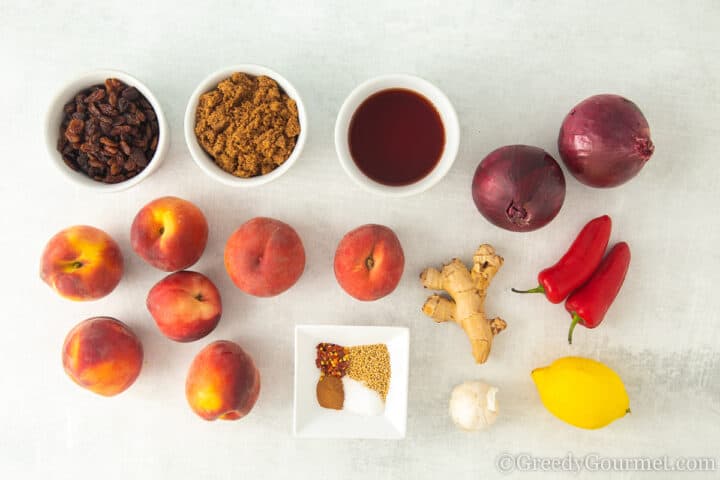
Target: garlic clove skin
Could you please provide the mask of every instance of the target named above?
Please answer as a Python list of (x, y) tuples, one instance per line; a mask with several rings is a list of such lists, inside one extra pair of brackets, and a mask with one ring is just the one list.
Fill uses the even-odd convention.
[(449, 413), (454, 423), (461, 429), (467, 431), (474, 431), (486, 429), (495, 422), (499, 412), (496, 395), (499, 389), (479, 381), (467, 381), (454, 388), (451, 394), (449, 404)]

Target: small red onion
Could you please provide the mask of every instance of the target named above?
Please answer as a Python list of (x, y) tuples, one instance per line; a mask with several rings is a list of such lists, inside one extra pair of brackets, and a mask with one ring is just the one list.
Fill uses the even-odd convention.
[(560, 210), (565, 197), (565, 181), (563, 173), (557, 162), (545, 150), (532, 146), (512, 145), (499, 148), (485, 157), (478, 166), (472, 182), (472, 196), (477, 208), (487, 220), (497, 226), (512, 231), (525, 232), (538, 229), (550, 222)]
[(561, 157), (569, 170), (580, 182), (593, 187), (613, 187), (624, 183), (637, 175), (653, 153), (654, 145), (650, 138), (649, 126), (644, 116), (635, 103), (618, 95), (604, 94), (590, 97), (580, 103), (570, 111), (563, 121), (558, 138), (558, 146)]

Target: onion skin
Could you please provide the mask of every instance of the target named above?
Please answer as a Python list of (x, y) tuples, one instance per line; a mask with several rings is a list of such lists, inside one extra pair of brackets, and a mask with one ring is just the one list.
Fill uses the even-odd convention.
[(562, 170), (556, 161), (541, 148), (523, 145), (511, 145), (498, 148), (486, 156), (477, 167), (472, 184), (472, 196), (478, 211), (489, 221), (497, 226), (511, 231), (522, 232), (532, 231), (542, 227), (551, 221), (559, 212), (564, 201), (566, 188)]
[(636, 104), (620, 95), (603, 94), (587, 98), (572, 109), (564, 119), (558, 136), (558, 147), (561, 157), (571, 174), (581, 182), (591, 187), (606, 188), (618, 186), (636, 176), (653, 154), (654, 146), (651, 140), (648, 122)]

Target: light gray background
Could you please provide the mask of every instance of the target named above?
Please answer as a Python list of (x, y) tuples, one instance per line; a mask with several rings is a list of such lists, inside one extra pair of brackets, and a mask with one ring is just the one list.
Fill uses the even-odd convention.
[[(4, 478), (333, 478), (365, 475), (383, 478), (488, 478), (498, 475), (494, 459), (504, 452), (549, 456), (598, 454), (606, 456), (719, 456), (720, 388), (718, 170), (720, 143), (720, 4), (716, 0), (687, 2), (504, 1), (382, 2), (160, 2), (4, 2), (0, 3), (0, 151), (2, 323), (0, 337), (0, 476)], [(600, 92), (621, 93), (637, 102), (648, 118), (658, 150), (645, 169), (630, 184), (611, 190), (588, 189), (569, 176), (566, 203), (550, 226), (530, 234), (509, 233), (491, 226), (476, 211), (468, 191), (474, 167), (492, 148), (514, 143), (536, 144), (557, 156), (556, 135), (564, 114), (579, 100)], [(408, 437), (401, 441), (307, 441), (292, 437), (292, 330), (296, 323), (399, 325), (412, 329)], [(344, 174), (335, 157), (332, 130), (340, 103), (355, 85), (371, 76), (394, 72), (415, 73), (437, 84), (455, 103), (463, 130), (458, 161), (445, 179), (430, 191), (408, 199), (384, 199), (359, 190)], [(51, 95), (74, 74), (103, 66), (125, 70), (147, 83), (163, 105), (172, 133), (170, 153), (157, 173), (131, 191), (104, 196), (71, 187), (51, 168), (43, 144), (42, 119)], [(185, 147), (181, 126), (186, 101), (199, 80), (219, 67), (244, 62), (264, 63), (289, 78), (303, 95), (310, 122), (309, 139), (300, 161), (279, 181), (250, 191), (232, 189), (213, 182), (194, 165)], [(210, 275), (222, 291), (226, 310), (217, 330), (205, 339), (191, 344), (176, 344), (159, 335), (144, 305), (147, 290), (164, 275), (143, 263), (129, 248), (129, 226), (136, 211), (147, 201), (171, 193), (199, 204), (211, 225), (208, 248), (195, 269)], [(564, 341), (569, 320), (563, 308), (536, 297), (515, 297), (510, 286), (532, 286), (537, 271), (557, 259), (586, 220), (605, 212), (614, 218), (613, 240), (629, 241), (634, 255), (628, 278), (604, 325), (592, 332), (579, 327), (572, 348)], [(459, 255), (468, 259), (481, 241), (494, 244), (507, 261), (490, 290), (487, 313), (504, 317), (510, 326), (498, 339), (487, 365), (473, 365), (464, 333), (454, 325), (437, 326), (418, 311), (426, 295), (416, 279), (421, 269)], [(594, 357), (617, 369), (628, 387), (633, 414), (600, 431), (581, 431), (554, 419), (542, 406), (528, 372), (567, 353)], [(255, 299), (236, 291), (224, 271), (221, 255), (226, 238), (240, 224), (258, 214), (283, 219), (298, 229), (307, 250), (307, 269), (295, 287), (277, 298)], [(76, 387), (62, 372), (59, 352), (66, 332), (81, 319), (100, 314), (116, 316), (135, 328), (145, 345), (146, 363), (136, 384), (119, 397), (104, 399)], [(126, 254), (126, 276), (113, 294), (96, 302), (76, 304), (59, 298), (38, 279), (38, 261), (45, 242), (59, 229), (83, 222), (112, 233)], [(262, 373), (262, 393), (251, 415), (238, 422), (204, 423), (189, 410), (184, 397), (184, 376), (194, 354), (209, 340), (233, 339), (253, 354)], [(407, 258), (405, 274), (395, 294), (373, 303), (357, 303), (339, 288), (331, 271), (335, 244), (346, 231), (369, 221), (390, 225), (401, 239)], [(455, 430), (446, 413), (449, 391), (456, 383), (477, 377), (499, 386), (501, 417), (491, 431), (470, 435)], [(651, 478), (677, 478), (662, 472)]]

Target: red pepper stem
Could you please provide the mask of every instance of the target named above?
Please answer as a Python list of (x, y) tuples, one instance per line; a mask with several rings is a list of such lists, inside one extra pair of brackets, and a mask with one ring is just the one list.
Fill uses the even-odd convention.
[(578, 323), (582, 322), (582, 319), (577, 313), (573, 312), (572, 322), (570, 328), (569, 327), (568, 339), (568, 343), (572, 345), (572, 340), (573, 332), (575, 328)]
[(543, 286), (539, 285), (538, 286), (532, 289), (526, 290), (518, 290), (514, 288), (511, 288), (512, 291), (516, 293), (545, 293)]

